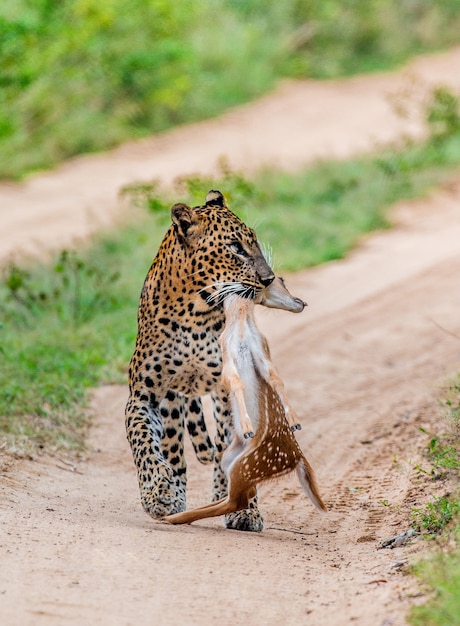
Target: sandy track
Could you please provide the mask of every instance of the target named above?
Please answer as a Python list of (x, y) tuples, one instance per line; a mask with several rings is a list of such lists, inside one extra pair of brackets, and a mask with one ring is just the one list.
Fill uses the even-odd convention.
[[(303, 496), (294, 476), (273, 483), (261, 489), (261, 504), (267, 527), (261, 535), (224, 530), (220, 520), (209, 520), (190, 527), (168, 527), (155, 522), (141, 511), (133, 464), (124, 433), (122, 413), (127, 394), (126, 387), (105, 387), (95, 391), (88, 459), (81, 460), (46, 458), (18, 463), (0, 476), (0, 614), (5, 625), (77, 624), (128, 625), (277, 624), (400, 626), (413, 599), (414, 582), (399, 571), (397, 564), (418, 550), (420, 544), (388, 550), (377, 550), (380, 541), (407, 529), (407, 509), (428, 496), (427, 485), (414, 480), (413, 467), (422, 441), (419, 427), (434, 428), (438, 418), (438, 385), (460, 366), (460, 181), (424, 201), (396, 207), (394, 215), (396, 229), (370, 237), (346, 260), (297, 274), (288, 280), (291, 291), (307, 300), (310, 306), (301, 315), (259, 310), (260, 327), (270, 340), (273, 356), (304, 425), (298, 439), (316, 469), (321, 489), (331, 509), (327, 515), (318, 514)], [(211, 469), (199, 465), (189, 454), (189, 507), (206, 502), (210, 487)], [(380, 79), (391, 85), (391, 76), (366, 78), (339, 82), (339, 93), (361, 82), (363, 95)], [(181, 160), (180, 131), (191, 142), (197, 127), (174, 132)], [(325, 146), (332, 113), (328, 110), (326, 118), (317, 122), (316, 133), (323, 123)], [(188, 144), (189, 155), (202, 148), (200, 143)], [(66, 165), (60, 172), (85, 165), (86, 161)], [(248, 118), (252, 105), (234, 115)], [(280, 90), (278, 110), (282, 110), (285, 95)], [(37, 199), (37, 214), (45, 204)]]

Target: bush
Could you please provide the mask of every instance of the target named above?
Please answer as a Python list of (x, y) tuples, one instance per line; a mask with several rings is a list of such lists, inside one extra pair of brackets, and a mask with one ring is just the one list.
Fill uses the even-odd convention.
[(441, 0), (435, 4), (421, 0), (351, 0), (345, 3), (340, 0), (289, 0), (267, 3), (260, 0), (183, 0), (179, 3), (156, 0), (16, 0), (0, 5), (0, 177), (16, 177), (31, 170), (47, 167), (76, 154), (108, 148), (126, 139), (162, 130), (178, 124), (214, 115), (228, 107), (253, 98), (270, 88), (281, 75), (327, 77), (384, 67), (398, 62), (414, 52), (446, 46), (460, 38), (460, 0)]

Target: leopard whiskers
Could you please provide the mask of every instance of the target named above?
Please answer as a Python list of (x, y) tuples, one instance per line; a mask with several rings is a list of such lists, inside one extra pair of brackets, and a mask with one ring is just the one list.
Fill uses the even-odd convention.
[(265, 260), (271, 268), (274, 261), (274, 255), (272, 247), (270, 244), (266, 244), (262, 242), (260, 242), (260, 244), (261, 250)]
[(241, 293), (240, 292), (241, 297), (249, 299), (254, 299), (256, 294), (256, 290), (255, 287), (250, 286), (246, 286), (245, 290)]
[(226, 298), (234, 294), (249, 298), (255, 296), (256, 287), (247, 286), (239, 282), (216, 282), (200, 290), (200, 293), (209, 289), (214, 289), (213, 293), (208, 296), (206, 300), (208, 304), (222, 304)]
[(233, 282), (225, 282), (221, 283), (216, 283), (211, 286), (217, 288), (213, 293), (208, 296), (207, 301), (209, 305), (215, 302), (221, 304), (229, 296), (233, 294), (241, 292), (242, 287), (241, 283)]

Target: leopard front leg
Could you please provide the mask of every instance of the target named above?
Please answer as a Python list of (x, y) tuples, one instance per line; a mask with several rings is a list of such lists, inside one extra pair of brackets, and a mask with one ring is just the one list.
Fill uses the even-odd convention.
[(142, 389), (131, 389), (126, 409), (126, 417), (125, 421), (127, 437), (130, 444), (137, 472), (142, 506), (146, 512), (154, 518), (161, 518), (169, 514), (180, 512), (185, 509), (185, 472), (183, 477), (173, 470), (164, 457), (162, 450), (163, 426), (160, 411), (160, 406), (153, 393), (148, 394)]
[(163, 457), (172, 469), (176, 490), (176, 510), (181, 511), (185, 510), (186, 506), (186, 487), (187, 479), (186, 472), (187, 468), (184, 450), (184, 434), (186, 409), (188, 405), (187, 398), (181, 394), (168, 389), (165, 397), (160, 403), (160, 413), (162, 420), (163, 428), (161, 444), (161, 449)]
[[(215, 449), (215, 460), (213, 482), (212, 496), (211, 500), (216, 501), (227, 496), (228, 488), (228, 482), (226, 474), (222, 467), (222, 457), (224, 452), (231, 442), (233, 438), (233, 426), (232, 413), (230, 400), (228, 395), (223, 388), (219, 388), (212, 396), (216, 426)], [(246, 531), (259, 532), (263, 530), (264, 525), (263, 518), (258, 507), (257, 495), (249, 501), (248, 509), (226, 515), (224, 519), (224, 525), (226, 528)]]
[(185, 419), (187, 428), (197, 459), (204, 464), (210, 464), (214, 459), (214, 446), (209, 436), (203, 410), (203, 406), (200, 398), (185, 398)]

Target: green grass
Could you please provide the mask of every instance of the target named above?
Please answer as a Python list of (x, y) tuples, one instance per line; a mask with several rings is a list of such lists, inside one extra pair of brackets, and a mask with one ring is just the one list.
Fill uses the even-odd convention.
[(408, 622), (414, 626), (451, 626), (460, 623), (460, 492), (458, 480), (460, 465), (460, 377), (450, 386), (445, 402), (447, 409), (447, 416), (450, 422), (448, 434), (431, 440), (426, 454), (437, 468), (441, 468), (448, 473), (454, 486), (453, 492), (435, 499), (424, 508), (415, 512), (416, 528), (431, 537), (443, 533), (441, 547), (433, 556), (420, 562), (413, 568), (413, 572), (431, 592), (431, 599), (423, 606), (413, 608), (410, 613)]
[(154, 231), (147, 236), (140, 226), (98, 241), (88, 250), (60, 254), (53, 266), (39, 266), (30, 271), (11, 265), (5, 268), (0, 293), (0, 431), (12, 444), (21, 446), (30, 441), (39, 446), (79, 448), (83, 446), (88, 420), (86, 409), (88, 389), (104, 382), (125, 382), (128, 361), (135, 341), (137, 302), (144, 274), (160, 240), (160, 233), (155, 232), (155, 224), (148, 220), (148, 227)]
[(427, 470), (416, 465), (417, 472), (422, 472), (432, 480), (444, 485), (448, 480), (455, 487), (443, 495), (438, 496), (421, 508), (415, 508), (412, 512), (413, 521), (412, 528), (427, 537), (432, 538), (438, 535), (460, 515), (460, 492), (458, 482), (460, 475), (460, 418), (459, 414), (460, 402), (460, 386), (457, 382), (453, 382), (446, 391), (445, 398), (443, 402), (448, 426), (446, 431), (435, 435), (429, 433), (421, 427), (420, 431), (429, 436), (429, 441), (425, 451), (425, 457), (431, 467)]
[(392, 67), (418, 52), (445, 48), (460, 41), (460, 0), (439, 0), (435, 3), (422, 0), (323, 0), (268, 2), (260, 0), (183, 0), (177, 3), (160, 0), (17, 0), (0, 4), (0, 178), (13, 178), (38, 169), (47, 168), (73, 155), (107, 148), (128, 139), (163, 130), (182, 123), (212, 116), (233, 105), (250, 100), (271, 88), (280, 77), (330, 77)]
[(87, 417), (84, 410), (88, 389), (102, 383), (126, 381), (127, 366), (135, 341), (137, 303), (143, 279), (170, 220), (170, 205), (179, 200), (200, 204), (209, 188), (219, 188), (226, 194), (231, 208), (258, 231), (259, 239), (273, 247), (276, 271), (296, 270), (344, 256), (359, 240), (363, 234), (388, 225), (387, 209), (396, 199), (417, 197), (446, 179), (460, 163), (460, 127), (456, 101), (436, 93), (429, 115), (437, 110), (432, 138), (421, 145), (409, 145), (401, 151), (389, 151), (375, 157), (317, 164), (295, 175), (266, 171), (250, 180), (238, 173), (223, 169), (221, 180), (191, 179), (179, 182), (175, 194), (167, 198), (158, 193), (158, 185), (142, 184), (125, 190), (135, 201), (148, 207), (136, 225), (106, 236), (84, 251), (60, 253), (52, 266), (5, 267), (0, 285), (0, 433), (12, 442), (31, 441), (47, 446), (83, 446)]
[(420, 563), (414, 568), (414, 572), (427, 587), (431, 590), (432, 598), (427, 604), (412, 609), (407, 622), (413, 626), (454, 626), (460, 624), (460, 596), (459, 592), (460, 586), (460, 525), (452, 534), (451, 541), (455, 541), (455, 547), (446, 553), (439, 552), (431, 558)]
[(425, 533), (428, 536), (432, 537), (438, 534), (454, 519), (460, 514), (460, 503), (455, 496), (447, 495), (435, 498), (423, 508), (416, 508), (413, 512), (413, 526), (417, 531)]

